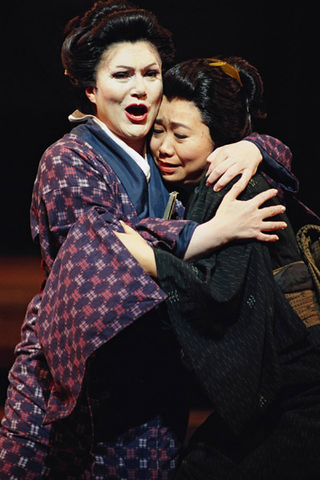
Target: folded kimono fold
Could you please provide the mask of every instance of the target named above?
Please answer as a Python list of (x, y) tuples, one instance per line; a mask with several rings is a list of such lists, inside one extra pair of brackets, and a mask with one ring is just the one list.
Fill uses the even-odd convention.
[[(113, 232), (114, 226), (106, 221), (108, 214), (102, 207), (96, 207), (91, 209), (79, 219), (71, 229), (55, 261), (44, 291), (36, 328), (40, 344), (46, 358), (53, 380), (53, 387), (48, 402), (45, 424), (68, 416), (72, 412), (80, 394), (86, 370), (87, 359), (100, 347), (137, 319), (163, 301), (167, 296), (159, 287), (144, 271), (118, 239)], [(179, 231), (179, 221), (173, 229)]]

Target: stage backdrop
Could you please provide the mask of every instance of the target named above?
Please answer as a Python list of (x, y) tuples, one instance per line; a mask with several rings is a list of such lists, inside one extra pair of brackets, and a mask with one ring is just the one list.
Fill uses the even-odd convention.
[[(290, 146), (294, 154), (293, 170), (301, 180), (301, 198), (319, 212), (318, 203), (316, 166), (318, 158), (318, 147), (319, 69), (315, 52), (317, 29), (317, 6), (308, 7), (307, 2), (238, 1), (234, 0), (200, 0), (196, 2), (187, 2), (183, 0), (138, 0), (136, 4), (154, 11), (163, 23), (173, 32), (178, 51), (177, 60), (200, 56), (213, 56), (217, 54), (234, 54), (243, 56), (260, 70), (265, 84), (265, 96), (268, 114), (268, 118), (258, 126), (260, 132), (272, 134)], [(1, 217), (0, 254), (33, 253), (37, 251), (31, 240), (29, 230), (29, 209), (32, 187), (39, 160), (43, 150), (70, 129), (66, 117), (73, 109), (73, 99), (61, 66), (59, 53), (64, 26), (69, 19), (94, 2), (86, 0), (11, 0), (2, 4), (1, 81)]]

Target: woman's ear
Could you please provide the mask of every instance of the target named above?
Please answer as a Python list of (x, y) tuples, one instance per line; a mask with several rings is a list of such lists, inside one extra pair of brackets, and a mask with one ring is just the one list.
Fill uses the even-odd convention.
[(88, 87), (85, 90), (86, 95), (90, 101), (94, 104), (96, 104), (96, 87), (92, 86)]

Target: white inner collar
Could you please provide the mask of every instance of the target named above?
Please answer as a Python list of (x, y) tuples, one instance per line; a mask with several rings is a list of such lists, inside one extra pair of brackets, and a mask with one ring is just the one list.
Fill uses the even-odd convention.
[(148, 183), (150, 179), (150, 167), (147, 160), (147, 156), (142, 156), (132, 148), (126, 144), (123, 140), (119, 139), (104, 123), (95, 116), (90, 114), (84, 114), (78, 110), (77, 110), (68, 117), (70, 122), (75, 123), (79, 123), (88, 118), (92, 118), (108, 136), (120, 146), (136, 163), (141, 169), (145, 175)]

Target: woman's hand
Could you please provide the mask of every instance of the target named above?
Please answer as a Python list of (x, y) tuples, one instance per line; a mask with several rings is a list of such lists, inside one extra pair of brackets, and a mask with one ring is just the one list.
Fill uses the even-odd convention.
[(242, 187), (238, 181), (225, 196), (218, 209), (215, 216), (224, 226), (226, 233), (228, 232), (228, 241), (240, 239), (255, 239), (260, 241), (273, 242), (280, 238), (275, 234), (265, 233), (286, 228), (287, 224), (283, 221), (273, 221), (268, 219), (285, 212), (285, 207), (282, 205), (274, 205), (260, 208), (264, 203), (277, 195), (277, 189), (269, 189), (258, 194), (250, 200), (237, 200), (238, 195), (242, 192)]
[(242, 175), (238, 182), (242, 192), (256, 172), (258, 167), (262, 160), (262, 156), (260, 151), (256, 145), (249, 141), (243, 140), (236, 143), (219, 147), (211, 154), (209, 156), (207, 160), (210, 165), (207, 174), (207, 186), (214, 184), (214, 191), (219, 191), (238, 175)]
[(277, 189), (269, 189), (246, 201), (237, 200), (237, 196), (241, 193), (242, 187), (238, 181), (225, 196), (218, 209), (215, 216), (207, 222), (198, 226), (195, 230), (185, 254), (184, 259), (188, 261), (193, 261), (203, 256), (217, 248), (233, 240), (246, 239), (255, 239), (260, 241), (273, 242), (280, 238), (275, 234), (270, 234), (264, 233), (286, 228), (287, 224), (282, 221), (266, 221), (266, 219), (282, 213), (286, 210), (283, 205), (277, 205), (260, 208), (263, 203), (277, 195)]
[(150, 276), (157, 277), (157, 271), (155, 257), (153, 249), (144, 239), (141, 235), (132, 228), (126, 224), (122, 221), (120, 221), (125, 233), (113, 231), (118, 238), (129, 251), (131, 254), (138, 262), (141, 266)]

